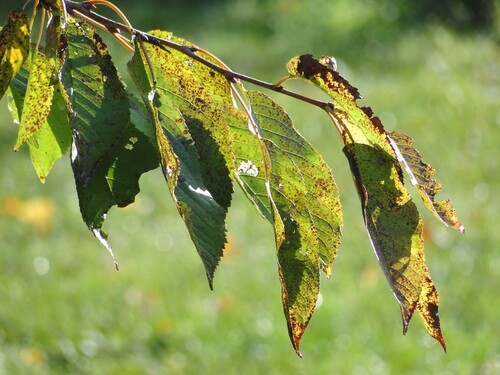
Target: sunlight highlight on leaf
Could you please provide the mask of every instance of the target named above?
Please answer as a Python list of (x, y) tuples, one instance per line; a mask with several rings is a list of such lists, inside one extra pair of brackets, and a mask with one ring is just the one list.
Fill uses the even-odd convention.
[(40, 131), (45, 124), (51, 108), (54, 91), (54, 86), (50, 83), (55, 66), (55, 61), (39, 51), (35, 51), (35, 56), (30, 66), (30, 71), (26, 93), (24, 97), (22, 114), (19, 127), (19, 134), (14, 149), (17, 151), (22, 144), (36, 133)]
[(413, 146), (413, 142), (412, 138), (402, 133), (396, 132), (389, 132), (390, 139), (395, 142), (394, 148), (399, 152), (400, 161), (405, 167), (406, 172), (409, 174), (412, 180), (412, 184), (416, 186), (427, 208), (441, 221), (446, 225), (451, 227), (461, 232), (465, 232), (464, 228), (457, 218), (455, 210), (448, 200), (435, 201), (435, 196), (443, 186), (432, 178), (435, 173), (435, 169), (431, 166), (423, 162), (422, 158), (418, 151)]
[(311, 55), (302, 55), (291, 59), (286, 67), (292, 77), (303, 78), (315, 84), (328, 94), (334, 101), (334, 109), (328, 111), (330, 117), (337, 127), (345, 143), (344, 152), (349, 161), (353, 177), (361, 202), (362, 210), (369, 236), (379, 263), (401, 308), (403, 323), (403, 331), (405, 333), (416, 306), (430, 335), (437, 339), (445, 348), (439, 325), (437, 294), (425, 264), (423, 240), (423, 225), (416, 206), (403, 183), (402, 171), (390, 139), (378, 117), (374, 117), (370, 107), (359, 107), (356, 100), (362, 97), (355, 88), (328, 64), (323, 64)]
[(10, 83), (28, 56), (30, 47), (30, 32), (28, 24), (29, 20), (27, 16), (19, 12), (11, 11), (9, 15), (7, 24), (0, 30), (0, 98), (2, 98)]
[(268, 159), (269, 179), (269, 188), (274, 222), (277, 250), (279, 274), (282, 286), (283, 304), (291, 339), (295, 350), (299, 353), (300, 340), (312, 316), (319, 293), (319, 271), (320, 267), (329, 277), (331, 270), (331, 266), (340, 243), (342, 216), (337, 188), (330, 170), (321, 157), (293, 126), (291, 119), (281, 107), (265, 94), (255, 91), (247, 91), (247, 96), (251, 105), (252, 115), (259, 129)]
[[(231, 185), (228, 172), (222, 172), (226, 163), (221, 158), (221, 149), (215, 139), (220, 137), (215, 130), (227, 126), (220, 110), (209, 108), (212, 98), (208, 90), (195, 81), (191, 73), (182, 71), (194, 65), (185, 64), (185, 58), (181, 61), (176, 60), (171, 53), (155, 46), (148, 45), (146, 49), (153, 64), (157, 84), (155, 89), (145, 57), (142, 53), (140, 45), (136, 43), (136, 52), (128, 66), (135, 83), (141, 92), (146, 106), (150, 111), (156, 127), (156, 136), (164, 174), (180, 215), (184, 221), (205, 268), (210, 287), (213, 288), (213, 278), (215, 270), (223, 253), (226, 237), (225, 221), (232, 188), (227, 189), (223, 187), (228, 181)], [(192, 135), (193, 131), (207, 138), (203, 145)], [(219, 180), (221, 189), (215, 188)], [(221, 195), (223, 191), (230, 196)]]

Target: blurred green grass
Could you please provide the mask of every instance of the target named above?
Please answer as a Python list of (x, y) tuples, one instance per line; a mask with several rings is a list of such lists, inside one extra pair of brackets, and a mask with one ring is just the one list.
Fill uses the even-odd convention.
[[(437, 179), (445, 185), (438, 198), (451, 198), (467, 231), (464, 236), (445, 228), (421, 207), (426, 226), (427, 262), (441, 297), (440, 317), (448, 348), (446, 355), (426, 333), (416, 316), (406, 337), (402, 336), (398, 307), (377, 264), (363, 226), (359, 204), (337, 134), (321, 111), (282, 97), (274, 96), (288, 111), (303, 134), (322, 153), (331, 167), (340, 189), (345, 218), (343, 243), (330, 280), (322, 282), (321, 302), (302, 341), (303, 359), (297, 358), (290, 345), (281, 306), (272, 228), (258, 216), (239, 191), (235, 194), (228, 224), (230, 246), (216, 274), (214, 292), (209, 291), (200, 260), (174, 207), (159, 170), (144, 175), (136, 203), (124, 209), (111, 211), (105, 226), (122, 269), (116, 273), (111, 258), (87, 230), (80, 218), (69, 158), (59, 161), (44, 186), (37, 181), (26, 150), (11, 152), (17, 134), (4, 101), (0, 105), (0, 361), (0, 374), (327, 374), (495, 374), (500, 372), (500, 344), (497, 336), (500, 325), (500, 268), (498, 219), (500, 182), (500, 49), (494, 35), (455, 32), (433, 22), (407, 28), (395, 22), (394, 11), (384, 1), (288, 2), (235, 1), (205, 4), (183, 15), (181, 11), (155, 8), (124, 3), (122, 8), (136, 27), (170, 29), (213, 52), (237, 71), (275, 82), (285, 74), (284, 65), (289, 58), (301, 53), (330, 54), (338, 59), (340, 72), (356, 86), (387, 127), (410, 134), (426, 160), (437, 168)], [(316, 96), (312, 86), (297, 83), (289, 86)], [(122, 67), (128, 56), (116, 46), (112, 47)]]

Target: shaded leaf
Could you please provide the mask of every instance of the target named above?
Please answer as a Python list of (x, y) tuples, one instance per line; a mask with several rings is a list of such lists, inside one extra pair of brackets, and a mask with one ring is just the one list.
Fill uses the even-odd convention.
[(403, 321), (403, 331), (405, 333), (416, 306), (430, 334), (441, 342), (444, 349), (444, 342), (439, 327), (437, 293), (425, 265), (423, 244), (422, 223), (418, 210), (404, 186), (402, 172), (393, 146), (378, 117), (374, 117), (371, 109), (367, 107), (359, 107), (356, 100), (362, 97), (356, 89), (336, 71), (332, 70), (330, 64), (323, 64), (311, 55), (303, 55), (291, 59), (287, 66), (291, 76), (307, 79), (319, 87), (334, 99), (334, 108), (329, 112), (345, 143), (344, 152), (348, 159), (361, 202), (363, 214), (370, 239), (382, 269), (401, 308)]
[[(211, 134), (206, 133), (206, 128), (227, 126), (222, 115), (211, 113), (209, 93), (195, 81), (192, 74), (183, 70), (184, 61), (178, 61), (170, 52), (151, 45), (146, 46), (149, 58), (153, 65), (157, 84), (155, 88), (144, 56), (137, 43), (135, 53), (128, 66), (132, 76), (142, 95), (146, 106), (150, 111), (156, 127), (156, 135), (163, 171), (180, 214), (186, 225), (195, 246), (204, 264), (210, 287), (213, 287), (213, 275), (223, 253), (223, 248), (226, 242), (225, 221), (230, 198), (223, 196), (217, 190), (218, 201), (212, 191), (217, 186), (213, 184), (220, 177), (222, 191), (231, 192), (223, 187), (229, 177), (227, 169), (222, 176), (215, 176), (221, 170), (212, 167), (208, 160), (212, 163), (220, 162), (220, 149)], [(211, 141), (199, 147), (199, 142), (192, 136), (192, 130), (200, 135), (204, 132)], [(197, 91), (201, 95), (205, 104), (200, 108), (196, 96)], [(209, 153), (217, 153), (211, 160)]]
[(88, 24), (70, 23), (66, 29), (67, 44), (61, 76), (70, 110), (70, 122), (73, 134), (72, 163), (82, 216), (85, 222), (105, 247), (112, 252), (105, 235), (101, 228), (106, 214), (113, 205), (123, 207), (134, 201), (135, 196), (139, 191), (138, 181), (141, 174), (156, 167), (158, 162), (156, 151), (143, 133), (137, 130), (130, 121), (129, 106), (129, 97), (111, 59), (106, 46), (97, 33)]
[(413, 142), (412, 138), (402, 133), (396, 132), (390, 132), (389, 136), (395, 143), (394, 147), (397, 153), (399, 161), (403, 164), (407, 173), (410, 174), (411, 182), (418, 190), (427, 208), (440, 220), (445, 224), (461, 232), (466, 231), (457, 218), (455, 210), (451, 205), (448, 200), (435, 201), (435, 196), (443, 186), (432, 178), (435, 173), (435, 169), (431, 166), (423, 162), (422, 158), (418, 151), (413, 146)]
[(30, 45), (30, 32), (28, 23), (29, 21), (28, 17), (20, 12), (12, 11), (9, 15), (7, 24), (0, 31), (0, 98), (2, 98), (10, 83), (28, 56)]

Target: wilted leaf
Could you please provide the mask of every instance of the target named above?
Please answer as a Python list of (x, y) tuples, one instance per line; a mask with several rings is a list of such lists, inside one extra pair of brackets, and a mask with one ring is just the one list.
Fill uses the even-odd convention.
[(88, 24), (68, 24), (66, 30), (67, 44), (64, 63), (61, 76), (70, 109), (70, 122), (73, 134), (72, 164), (80, 203), (80, 209), (85, 222), (105, 247), (111, 251), (106, 239), (106, 234), (101, 230), (105, 215), (113, 205), (123, 207), (134, 201), (135, 196), (139, 191), (138, 181), (141, 174), (156, 167), (157, 163), (156, 151), (144, 134), (138, 131), (130, 121), (129, 106), (129, 97), (112, 61), (105, 44), (99, 36)]
[(361, 202), (363, 214), (370, 239), (382, 269), (396, 298), (400, 304), (403, 318), (403, 332), (405, 332), (416, 306), (430, 334), (441, 342), (444, 349), (444, 342), (439, 327), (437, 294), (425, 264), (423, 242), (422, 221), (415, 205), (403, 184), (402, 170), (398, 162), (396, 153), (378, 117), (374, 117), (371, 109), (367, 107), (359, 107), (356, 101), (361, 97), (357, 89), (349, 84), (337, 71), (332, 70), (328, 64), (323, 64), (311, 55), (303, 55), (290, 60), (287, 66), (291, 76), (307, 79), (319, 87), (334, 99), (334, 109), (330, 111), (330, 116), (337, 126), (345, 143), (344, 152), (348, 159)]
[(29, 20), (27, 16), (19, 12), (11, 11), (9, 15), (8, 21), (5, 27), (0, 30), (0, 98), (2, 98), (10, 83), (28, 56), (30, 45), (30, 32), (28, 24)]
[(391, 140), (395, 142), (394, 146), (399, 160), (404, 166), (406, 171), (410, 176), (412, 185), (416, 186), (427, 208), (440, 220), (445, 224), (461, 232), (465, 230), (457, 218), (455, 210), (448, 201), (450, 200), (435, 201), (435, 196), (443, 186), (432, 178), (435, 173), (435, 169), (431, 166), (423, 162), (422, 158), (418, 151), (413, 146), (413, 142), (412, 138), (402, 133), (396, 132), (390, 132), (389, 135)]

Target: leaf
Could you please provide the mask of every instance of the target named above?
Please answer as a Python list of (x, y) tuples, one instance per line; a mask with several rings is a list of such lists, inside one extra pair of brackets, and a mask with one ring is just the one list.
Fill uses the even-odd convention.
[(411, 182), (418, 190), (427, 208), (441, 221), (446, 225), (451, 227), (461, 232), (466, 231), (457, 218), (455, 210), (448, 201), (450, 200), (435, 201), (435, 196), (443, 186), (432, 178), (435, 173), (435, 169), (431, 166), (423, 162), (422, 158), (418, 151), (413, 146), (413, 142), (412, 138), (402, 133), (396, 132), (389, 132), (390, 139), (394, 142), (393, 146), (398, 156), (398, 160), (403, 164), (404, 168), (411, 178)]
[(257, 134), (257, 130), (253, 128), (253, 124), (247, 119), (246, 121), (231, 123), (231, 133), (233, 140), (235, 159), (235, 166), (234, 175), (238, 183), (250, 201), (261, 215), (269, 222), (274, 223), (271, 204), (267, 186), (268, 181), (269, 157), (264, 145)]
[(283, 305), (292, 343), (298, 355), (301, 338), (313, 313), (319, 292), (319, 269), (322, 268), (328, 276), (340, 242), (340, 227), (342, 223), (342, 217), (337, 189), (330, 170), (320, 156), (311, 146), (295, 129), (291, 120), (284, 110), (267, 96), (257, 91), (248, 91), (247, 95), (252, 109), (252, 115), (258, 126), (269, 160), (269, 191), (271, 198), (277, 248), (279, 274), (282, 286)]
[(19, 129), (18, 137), (14, 149), (16, 152), (22, 144), (36, 133), (40, 131), (45, 124), (51, 108), (54, 91), (54, 87), (51, 83), (52, 74), (55, 67), (55, 61), (39, 51), (35, 51), (35, 55), (32, 64), (30, 64), (30, 72), (25, 96), (23, 102), (23, 109)]
[(30, 44), (30, 32), (28, 23), (29, 21), (28, 17), (20, 12), (11, 11), (9, 15), (7, 23), (0, 31), (0, 99), (2, 98), (10, 83), (28, 56)]
[[(180, 214), (185, 223), (194, 244), (204, 264), (210, 288), (213, 288), (213, 278), (215, 270), (223, 253), (223, 248), (226, 242), (225, 223), (232, 187), (223, 187), (231, 182), (225, 160), (222, 164), (224, 168), (220, 169), (221, 161), (225, 154), (221, 154), (223, 147), (219, 144), (220, 136), (216, 130), (227, 126), (223, 115), (216, 105), (210, 107), (213, 97), (209, 92), (186, 67), (192, 67), (184, 61), (178, 61), (170, 52), (155, 46), (146, 45), (148, 56), (153, 65), (157, 82), (156, 90), (140, 45), (136, 43), (136, 52), (128, 65), (131, 74), (142, 95), (146, 106), (150, 111), (156, 127), (156, 135), (163, 171)], [(227, 139), (228, 129), (222, 132)]]
[[(150, 58), (154, 61), (158, 58), (166, 60), (167, 64), (162, 65), (161, 74), (166, 75), (162, 77), (170, 99), (178, 106), (185, 120), (192, 138), (201, 156), (200, 163), (202, 167), (203, 178), (207, 188), (218, 203), (225, 208), (229, 208), (233, 191), (230, 171), (234, 170), (234, 153), (227, 120), (227, 98), (232, 108), (232, 103), (229, 97), (221, 96), (219, 91), (229, 92), (229, 85), (226, 78), (176, 50), (160, 48), (146, 44)], [(188, 46), (192, 44), (165, 32), (156, 30), (151, 32), (152, 35)], [(160, 72), (155, 76), (159, 78)], [(153, 64), (157, 69), (157, 64)]]
[(439, 325), (437, 293), (425, 265), (423, 242), (422, 223), (418, 210), (404, 186), (401, 168), (398, 162), (396, 153), (378, 117), (374, 117), (371, 109), (367, 107), (359, 107), (356, 101), (361, 97), (358, 90), (327, 64), (323, 64), (311, 55), (304, 55), (291, 59), (287, 66), (292, 77), (307, 79), (319, 87), (334, 99), (334, 108), (329, 114), (336, 125), (345, 143), (344, 152), (348, 159), (361, 202), (363, 214), (370, 239), (380, 265), (401, 308), (404, 334), (416, 307), (419, 312), (430, 335), (436, 338), (445, 348)]
[(276, 240), (278, 263), (278, 270), (282, 288), (282, 299), (290, 337), (295, 350), (300, 355), (299, 348), (301, 338), (313, 314), (319, 292), (319, 276), (320, 262), (318, 254), (319, 240), (312, 220), (306, 207), (307, 190), (302, 179), (296, 178), (301, 172), (286, 153), (269, 140), (263, 140), (270, 157), (270, 192), (273, 202), (273, 214)]
[[(71, 143), (71, 133), (69, 125), (69, 121), (64, 100), (59, 91), (59, 86), (55, 91), (49, 113), (41, 129), (28, 140), (28, 144), (33, 165), (38, 176), (41, 182), (44, 183), (56, 160), (67, 152)], [(24, 105), (24, 99), (26, 94), (30, 65), (29, 59), (24, 64), (12, 81), (10, 87), (16, 109), (11, 105), (11, 113), (15, 122), (19, 123), (20, 114), (22, 114)]]
[(261, 130), (263, 138), (271, 140), (277, 146), (287, 154), (299, 170), (298, 178), (302, 179), (307, 190), (306, 199), (307, 209), (318, 232), (319, 241), (319, 253), (323, 269), (328, 277), (331, 272), (331, 266), (336, 255), (340, 242), (342, 219), (341, 206), (338, 189), (333, 178), (331, 170), (324, 161), (320, 154), (304, 139), (294, 127), (291, 119), (281, 107), (265, 94), (257, 91), (249, 91), (247, 94)]
[(158, 162), (156, 151), (144, 134), (137, 130), (130, 120), (129, 97), (111, 59), (106, 46), (95, 30), (85, 23), (69, 23), (66, 29), (67, 46), (64, 52), (65, 58), (61, 75), (70, 111), (70, 122), (73, 134), (72, 163), (82, 216), (85, 222), (104, 246), (112, 253), (102, 226), (106, 214), (113, 205), (123, 207), (134, 201), (135, 196), (139, 191), (138, 181), (141, 174), (156, 167)]
[[(365, 222), (371, 242), (383, 271), (395, 296), (400, 303), (403, 320), (403, 330), (405, 334), (414, 311), (418, 304), (419, 312), (428, 311), (423, 317), (427, 322), (436, 321), (439, 331), (439, 319), (437, 311), (437, 302), (427, 300), (427, 293), (423, 293), (424, 285), (428, 285), (427, 289), (434, 289), (425, 263), (423, 238), (422, 234), (423, 224), (417, 209), (408, 192), (404, 189), (400, 175), (399, 166), (394, 158), (379, 148), (357, 143), (349, 143), (344, 148), (344, 152), (349, 161), (351, 169), (360, 198)], [(440, 330), (437, 339), (444, 344)], [(431, 304), (436, 309), (431, 309)]]
[[(38, 50), (34, 52), (34, 56), (29, 65), (29, 75), (27, 87), (23, 96), (23, 110), (20, 123), (18, 137), (14, 149), (17, 151), (21, 144), (43, 129), (46, 125), (47, 119), (51, 110), (54, 93), (54, 86), (58, 80), (57, 74), (60, 68), (59, 43), (62, 32), (62, 21), (60, 16), (52, 16), (46, 30), (46, 44), (45, 51)], [(33, 161), (41, 180), (44, 181), (54, 162), (61, 155), (51, 152), (46, 149), (42, 152), (36, 152), (39, 145), (38, 139), (33, 139), (32, 145), (30, 149)], [(53, 140), (53, 134), (50, 130), (46, 129), (38, 138), (43, 138), (43, 142)], [(62, 120), (67, 129), (68, 119), (56, 119)]]

